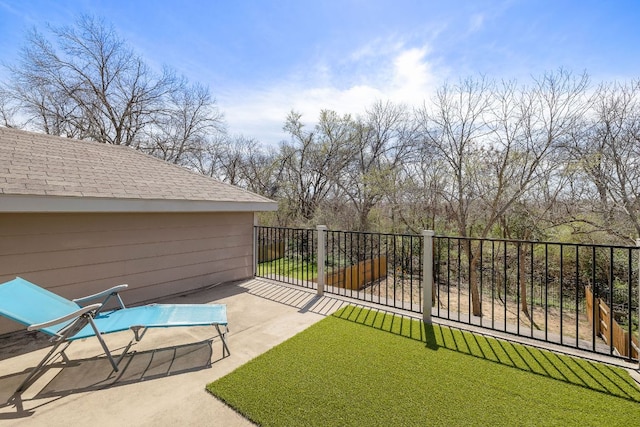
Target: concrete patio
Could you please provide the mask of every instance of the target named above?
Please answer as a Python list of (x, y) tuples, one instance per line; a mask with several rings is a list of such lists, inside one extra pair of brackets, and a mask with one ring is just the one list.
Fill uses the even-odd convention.
[[(232, 356), (222, 358), (222, 344), (214, 329), (205, 327), (160, 329), (150, 330), (141, 342), (132, 347), (133, 352), (122, 361), (120, 373), (114, 374), (96, 338), (86, 339), (71, 345), (66, 352), (73, 362), (62, 369), (52, 368), (25, 392), (18, 408), (6, 403), (22, 380), (47, 352), (48, 340), (27, 335), (22, 338), (0, 340), (0, 424), (37, 426), (116, 425), (156, 426), (177, 425), (245, 426), (252, 424), (205, 391), (205, 385), (223, 376), (349, 303), (374, 307), (374, 305), (333, 295), (317, 296), (315, 290), (296, 287), (260, 278), (223, 284), (193, 293), (157, 301), (165, 303), (227, 303), (230, 331), (227, 339)], [(577, 351), (443, 320), (434, 318), (434, 323), (516, 341), (624, 367), (640, 382), (637, 366), (614, 358)], [(106, 335), (105, 339), (111, 348), (123, 348), (131, 338), (131, 332)], [(413, 317), (420, 315), (378, 306), (382, 309)]]
[[(227, 303), (230, 332), (227, 339), (232, 355), (222, 359), (222, 345), (214, 329), (205, 327), (158, 329), (150, 330), (142, 341), (132, 347), (135, 353), (123, 360), (121, 372), (114, 375), (96, 339), (85, 339), (71, 345), (66, 352), (73, 363), (63, 369), (52, 368), (22, 395), (22, 410), (6, 403), (19, 383), (47, 352), (47, 338), (29, 341), (26, 347), (39, 349), (26, 352), (24, 342), (0, 343), (0, 425), (58, 426), (93, 425), (200, 425), (243, 426), (252, 424), (205, 391), (206, 384), (221, 377), (276, 345), (291, 337), (344, 305), (345, 301), (330, 297), (317, 297), (314, 291), (290, 287), (262, 279), (244, 281), (219, 285), (199, 292), (163, 300), (162, 303)], [(106, 335), (105, 339), (111, 348), (121, 348), (131, 340), (131, 332)]]

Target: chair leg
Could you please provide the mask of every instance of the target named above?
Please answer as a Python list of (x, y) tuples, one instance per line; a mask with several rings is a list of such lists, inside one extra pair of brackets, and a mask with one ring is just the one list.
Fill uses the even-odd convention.
[(214, 325), (221, 339), (223, 347), (223, 357), (225, 357), (225, 350), (227, 356), (230, 356), (230, 351), (226, 342), (226, 334), (228, 331), (228, 329), (225, 325), (226, 330), (223, 334), (220, 329), (220, 325), (216, 324)]
[[(72, 342), (66, 342), (62, 339), (59, 339), (54, 345), (48, 353), (40, 362), (30, 373), (25, 379), (19, 386), (16, 390), (15, 394), (20, 394), (24, 391), (30, 386), (41, 376), (36, 374), (42, 374), (42, 369), (56, 354), (54, 354), (60, 345), (64, 343), (65, 347), (58, 353), (64, 354), (64, 350), (65, 351)], [(68, 359), (65, 354), (63, 357), (68, 363)]]
[[(19, 395), (34, 383), (38, 379), (43, 367), (52, 360), (55, 355), (60, 354), (66, 364), (70, 361), (65, 352), (71, 343), (72, 342), (67, 339), (74, 334), (84, 326), (87, 322), (91, 323), (95, 330), (98, 331), (92, 320), (90, 315), (86, 314), (79, 317), (61, 330), (60, 334), (54, 337), (55, 343), (49, 352), (31, 372), (19, 386), (14, 394)], [(61, 344), (66, 344), (61, 351), (57, 352), (56, 351)]]
[[(90, 316), (88, 320), (95, 333), (96, 337), (99, 341), (115, 372), (118, 372), (119, 368), (118, 367), (119, 363), (122, 359), (121, 355), (117, 363), (114, 359), (102, 336), (94, 322)], [(127, 351), (131, 344), (131, 343), (127, 347)], [(126, 349), (125, 352), (126, 354)]]

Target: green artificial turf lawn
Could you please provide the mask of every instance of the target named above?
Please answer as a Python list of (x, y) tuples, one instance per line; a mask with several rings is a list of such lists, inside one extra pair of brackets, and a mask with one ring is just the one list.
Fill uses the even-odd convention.
[(344, 425), (363, 426), (459, 426), (463, 425), (498, 426), (552, 425), (557, 426), (637, 426), (640, 419), (640, 390), (625, 369), (570, 357), (437, 325), (424, 325), (419, 321), (383, 312), (348, 306), (206, 387), (209, 391), (255, 423), (266, 426)]

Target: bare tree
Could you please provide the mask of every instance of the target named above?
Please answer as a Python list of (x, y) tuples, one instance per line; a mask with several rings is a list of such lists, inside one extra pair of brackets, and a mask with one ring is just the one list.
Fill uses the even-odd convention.
[(189, 156), (187, 166), (194, 170), (207, 176), (216, 178), (224, 181), (221, 163), (221, 156), (228, 151), (229, 139), (228, 135), (220, 133), (215, 133), (207, 138), (205, 143), (199, 145), (199, 150), (196, 155)]
[(251, 140), (250, 148), (243, 164), (242, 173), (243, 179), (246, 184), (246, 188), (251, 191), (269, 198), (275, 198), (280, 195), (283, 184), (285, 164), (275, 149), (269, 148), (260, 149), (257, 141)]
[(20, 128), (22, 125), (18, 123), (17, 115), (19, 108), (12, 96), (11, 91), (7, 89), (4, 85), (0, 83), (0, 126)]
[(357, 214), (356, 230), (370, 231), (369, 214), (376, 205), (392, 192), (392, 188), (395, 184), (395, 177), (403, 161), (408, 159), (415, 137), (415, 133), (406, 107), (389, 103), (377, 102), (366, 110), (365, 115), (354, 123), (354, 135), (348, 141), (352, 146), (351, 150), (353, 154), (343, 172), (342, 176), (337, 182), (342, 192), (348, 198)]
[(176, 164), (187, 165), (197, 162), (196, 158), (203, 155), (209, 146), (219, 149), (219, 144), (216, 144), (216, 136), (224, 135), (226, 131), (223, 113), (219, 111), (212, 98), (208, 88), (198, 84), (189, 85), (183, 78), (176, 87), (167, 94), (163, 108), (154, 115), (154, 120), (146, 132), (145, 140), (141, 142), (140, 148), (158, 157)]
[(600, 85), (594, 97), (593, 115), (584, 124), (580, 133), (575, 134), (567, 146), (572, 157), (573, 165), (590, 184), (582, 194), (590, 194), (589, 201), (590, 211), (598, 215), (597, 222), (585, 212), (576, 216), (574, 220), (587, 223), (596, 229), (603, 230), (618, 238), (632, 243), (640, 234), (640, 81), (636, 80), (628, 83), (616, 83)]
[(230, 136), (225, 133), (216, 133), (198, 154), (190, 157), (189, 166), (193, 169), (208, 176), (216, 178), (224, 182), (244, 188), (248, 190), (272, 199), (280, 197), (281, 189), (283, 185), (285, 165), (278, 150), (272, 147), (263, 147), (257, 140), (240, 135)]
[(353, 136), (353, 121), (349, 115), (341, 117), (333, 111), (323, 110), (320, 114), (319, 122), (312, 131), (305, 130), (299, 113), (292, 112), (288, 115), (284, 128), (291, 136), (291, 141), (283, 143), (281, 147), (281, 156), (285, 166), (286, 186), (282, 188), (286, 206), (290, 211), (294, 218), (300, 218), (305, 221), (311, 220), (320, 204), (325, 200), (331, 191), (337, 188), (336, 181), (340, 176), (352, 155), (350, 149)]
[(118, 37), (113, 28), (101, 21), (88, 16), (81, 16), (74, 27), (48, 27), (56, 43), (55, 47), (43, 34), (34, 29), (28, 34), (26, 45), (22, 48), (19, 63), (9, 66), (12, 77), (12, 93), (20, 103), (24, 112), (32, 117), (30, 126), (48, 133), (89, 139), (112, 144), (135, 145), (140, 131), (152, 121), (155, 113), (162, 109), (163, 98), (175, 88), (175, 78), (171, 72), (165, 69), (161, 75), (155, 75), (143, 61)]
[[(471, 208), (478, 198), (472, 191), (477, 176), (478, 154), (482, 149), (480, 142), (490, 131), (487, 126), (486, 115), (490, 110), (491, 102), (490, 96), (491, 87), (489, 82), (482, 78), (477, 80), (467, 79), (454, 86), (446, 85), (439, 89), (431, 107), (424, 106), (418, 113), (418, 120), (420, 121), (424, 143), (438, 158), (447, 167), (445, 172), (449, 178), (440, 195), (444, 200), (457, 226), (457, 231), (461, 237), (468, 237), (471, 232)], [(481, 315), (478, 290), (474, 280), (470, 278), (474, 315)], [(467, 254), (471, 264), (472, 258), (471, 245), (466, 245)]]
[[(553, 153), (568, 137), (585, 112), (586, 105), (583, 99), (588, 80), (586, 75), (575, 77), (562, 70), (558, 72), (546, 74), (530, 88), (517, 88), (514, 83), (492, 84), (483, 79), (467, 80), (452, 88), (446, 86), (439, 91), (432, 110), (423, 109), (421, 115), (426, 141), (449, 167), (448, 175), (452, 177), (450, 185), (444, 188), (442, 195), (455, 221), (460, 236), (486, 238), (501, 220), (544, 175), (543, 171), (557, 168)], [(480, 299), (477, 281), (477, 265), (479, 259), (470, 242), (464, 246), (470, 265), (470, 285), (474, 315), (481, 315)], [(526, 297), (522, 305), (526, 311)]]
[(471, 157), (478, 151), (481, 139), (490, 132), (484, 118), (490, 107), (490, 83), (483, 78), (464, 80), (454, 87), (446, 84), (438, 90), (430, 108), (425, 105), (418, 113), (418, 120), (421, 127), (424, 144), (430, 147), (431, 152), (448, 165), (449, 180), (441, 195), (449, 207), (457, 225), (457, 231), (463, 238), (469, 235), (470, 206), (474, 199), (472, 193), (474, 164)]
[(426, 229), (433, 229), (446, 230), (449, 223), (445, 208), (441, 202), (441, 197), (448, 182), (448, 167), (424, 145), (416, 150), (415, 154), (408, 161), (403, 162), (402, 166), (395, 175), (394, 180), (395, 184), (387, 196), (391, 204), (392, 223), (395, 231), (410, 232), (417, 234)]

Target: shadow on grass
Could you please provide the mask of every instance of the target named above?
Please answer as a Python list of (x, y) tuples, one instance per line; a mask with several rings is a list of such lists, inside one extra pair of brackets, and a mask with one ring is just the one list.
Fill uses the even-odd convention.
[(428, 324), (414, 318), (380, 310), (373, 310), (362, 306), (350, 305), (335, 312), (332, 316), (424, 343), (432, 351), (446, 350), (464, 354), (489, 362), (498, 364), (522, 371), (636, 402), (640, 402), (640, 389), (624, 369), (600, 363), (560, 354), (503, 340), (476, 334), (447, 326)]

